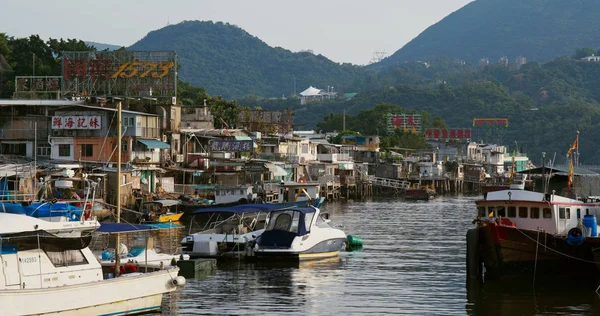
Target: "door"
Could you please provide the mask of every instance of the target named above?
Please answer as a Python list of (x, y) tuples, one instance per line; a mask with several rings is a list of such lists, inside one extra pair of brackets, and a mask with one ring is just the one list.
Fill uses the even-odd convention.
[(20, 276), (18, 262), (17, 254), (8, 254), (0, 256), (2, 261), (3, 273), (5, 280), (6, 286), (20, 285)]
[(566, 209), (563, 207), (559, 207), (558, 218), (557, 233), (561, 234), (563, 233), (567, 233), (565, 232), (566, 228), (566, 221), (567, 223), (566, 214)]

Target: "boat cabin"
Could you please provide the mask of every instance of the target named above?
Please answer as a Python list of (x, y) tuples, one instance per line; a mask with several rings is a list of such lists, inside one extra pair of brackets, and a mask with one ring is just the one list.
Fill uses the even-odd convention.
[(304, 236), (310, 233), (312, 225), (325, 228), (330, 226), (327, 214), (320, 214), (315, 207), (304, 207), (302, 208), (296, 208), (276, 210), (271, 212), (267, 220), (268, 223), (263, 233), (258, 241), (260, 248), (290, 248), (295, 236)]
[(488, 193), (485, 199), (477, 202), (477, 218), (494, 218), (500, 220), (503, 224), (513, 225), (519, 228), (526, 229), (535, 230), (539, 229), (552, 234), (566, 235), (571, 228), (578, 226), (579, 222), (583, 220), (586, 215), (597, 217), (600, 216), (600, 204), (594, 203), (586, 203), (552, 194), (545, 194), (537, 192), (521, 190), (503, 190)]

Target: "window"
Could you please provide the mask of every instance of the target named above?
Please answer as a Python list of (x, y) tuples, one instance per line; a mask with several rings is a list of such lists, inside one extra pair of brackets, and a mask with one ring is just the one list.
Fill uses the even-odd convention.
[(576, 213), (577, 219), (580, 219), (581, 217), (581, 210), (579, 209), (577, 209)]
[(91, 144), (82, 144), (81, 147), (81, 156), (84, 157), (93, 157), (93, 145)]
[(22, 143), (23, 144), (2, 144), (2, 153), (5, 154), (24, 155), (22, 156), (26, 155), (26, 144)]
[(506, 217), (506, 208), (503, 206), (498, 206), (497, 209), (497, 216), (500, 217)]
[(124, 118), (123, 119), (123, 125), (126, 126), (134, 126), (134, 118), (132, 117), (126, 117)]
[(515, 218), (516, 216), (516, 207), (512, 206), (509, 206), (508, 209), (508, 217), (511, 218)]
[(37, 150), (37, 156), (50, 156), (51, 154), (51, 147), (47, 146), (48, 147), (38, 147)]
[(565, 208), (559, 208), (559, 219), (565, 219)]
[(128, 147), (128, 142), (126, 141), (122, 141), (121, 146), (121, 148), (122, 152), (126, 152), (125, 153), (129, 152)]
[(526, 207), (519, 207), (519, 217), (522, 218), (526, 218), (528, 214), (528, 208)]
[(60, 144), (59, 147), (59, 156), (62, 157), (67, 157), (71, 155), (71, 146), (68, 144)]
[(539, 218), (540, 216), (540, 209), (537, 207), (532, 207), (530, 210), (530, 218)]
[(495, 207), (491, 206), (493, 207), (488, 207), (488, 212), (487, 216), (490, 217), (494, 217), (495, 215)]
[(83, 254), (81, 250), (66, 250), (64, 251), (45, 251), (48, 257), (52, 264), (56, 267), (62, 267), (76, 265), (87, 264), (88, 262)]
[(552, 210), (549, 208), (544, 208), (543, 211), (543, 218), (550, 219), (552, 218)]
[(316, 213), (306, 213), (305, 216), (305, 228), (306, 232), (310, 232), (310, 229), (313, 218), (315, 214)]
[(307, 154), (309, 150), (308, 145), (309, 144), (302, 144), (302, 148), (301, 150), (302, 154)]
[(485, 207), (480, 207), (476, 208), (478, 209), (478, 217), (486, 217), (486, 211)]
[(566, 211), (566, 219), (570, 219), (570, 208), (567, 208)]

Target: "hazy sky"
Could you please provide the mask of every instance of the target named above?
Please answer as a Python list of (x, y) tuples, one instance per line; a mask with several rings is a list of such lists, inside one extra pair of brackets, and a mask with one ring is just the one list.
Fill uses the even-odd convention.
[(236, 25), (264, 41), (271, 46), (278, 46), (294, 51), (311, 49), (316, 54), (321, 54), (336, 62), (348, 62), (362, 65), (370, 63), (375, 51), (390, 55), (431, 25), (467, 4), (472, 0), (309, 0), (300, 1), (280, 0), (179, 0), (164, 1), (148, 0), (140, 1), (118, 0), (89, 1), (85, 0), (25, 1), (8, 0), (0, 6), (0, 31), (15, 37), (24, 37), (37, 33), (43, 38), (74, 38), (90, 41), (125, 46), (131, 45), (151, 31), (186, 20), (204, 20), (221, 21)]

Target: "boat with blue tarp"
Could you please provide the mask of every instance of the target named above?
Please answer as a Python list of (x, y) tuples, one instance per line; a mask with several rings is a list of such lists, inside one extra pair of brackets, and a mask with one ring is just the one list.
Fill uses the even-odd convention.
[(215, 207), (199, 209), (193, 212), (190, 221), (188, 235), (182, 239), (181, 244), (183, 251), (193, 257), (237, 257), (246, 255), (246, 247), (248, 243), (253, 241), (263, 232), (268, 212), (285, 207), (280, 204), (243, 204), (229, 207)]
[(346, 235), (342, 230), (331, 227), (328, 213), (321, 213), (320, 209), (315, 207), (295, 207), (275, 210), (271, 211), (267, 219), (267, 225), (264, 231), (256, 240), (256, 247), (253, 252), (257, 259), (272, 260), (286, 259), (303, 261), (304, 260), (319, 259), (337, 256), (340, 251), (346, 247)]

